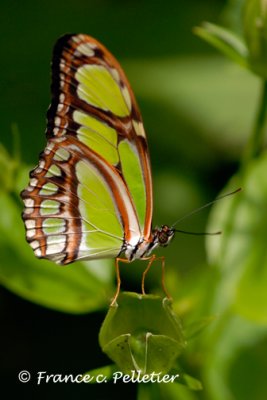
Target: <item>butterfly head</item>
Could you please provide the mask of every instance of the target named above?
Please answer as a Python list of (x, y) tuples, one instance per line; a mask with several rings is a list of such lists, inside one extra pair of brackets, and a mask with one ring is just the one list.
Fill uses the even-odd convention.
[(174, 236), (175, 230), (166, 225), (162, 225), (161, 227), (156, 230), (156, 234), (158, 241), (159, 246), (164, 247), (166, 247), (170, 242)]

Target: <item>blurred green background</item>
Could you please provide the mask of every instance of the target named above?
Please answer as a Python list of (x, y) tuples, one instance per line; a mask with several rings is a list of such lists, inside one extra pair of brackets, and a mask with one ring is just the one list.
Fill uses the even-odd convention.
[[(260, 81), (255, 76), (226, 60), (192, 33), (192, 28), (205, 20), (224, 23), (240, 31), (239, 7), (242, 1), (205, 0), (155, 1), (130, 0), (24, 1), (1, 1), (0, 27), (2, 56), (0, 84), (1, 141), (8, 153), (1, 147), (0, 167), (0, 278), (3, 285), (0, 291), (0, 315), (2, 347), (1, 377), (9, 390), (18, 389), (20, 394), (45, 399), (49, 397), (110, 399), (125, 396), (130, 400), (136, 398), (137, 386), (133, 384), (101, 385), (53, 384), (19, 383), (17, 377), (19, 370), (27, 369), (36, 377), (36, 372), (77, 374), (110, 363), (98, 346), (98, 332), (115, 288), (113, 262), (76, 263), (64, 269), (48, 262), (36, 260), (24, 238), (24, 229), (20, 216), (22, 205), (17, 194), (27, 183), (29, 169), (38, 162), (38, 153), (45, 147), (45, 114), (50, 101), (50, 63), (53, 45), (59, 36), (68, 32), (87, 33), (101, 41), (120, 61), (131, 83), (141, 109), (150, 147), (155, 199), (154, 225), (170, 224), (190, 211), (215, 198), (237, 171), (243, 148), (251, 131), (259, 94)], [(195, 393), (182, 388), (174, 397), (164, 392), (161, 398), (220, 400), (267, 399), (266, 371), (267, 367), (267, 304), (266, 300), (267, 278), (264, 270), (266, 229), (257, 229), (252, 215), (253, 232), (257, 233), (255, 246), (259, 244), (256, 272), (249, 267), (243, 275), (249, 243), (244, 247), (240, 258), (231, 258), (230, 247), (226, 247), (228, 271), (215, 266), (220, 263), (212, 255), (221, 239), (217, 237), (208, 242), (209, 264), (206, 257), (205, 238), (178, 234), (170, 247), (164, 250), (167, 268), (167, 286), (174, 299), (174, 308), (180, 316), (185, 327), (198, 320), (215, 317), (214, 322), (191, 342), (181, 360), (184, 370), (202, 381), (204, 391)], [(246, 172), (246, 178), (251, 186), (252, 201), (244, 210), (244, 220), (254, 206), (261, 225), (266, 219), (266, 184), (263, 178), (266, 159)], [(222, 229), (224, 215), (239, 216), (234, 200), (214, 211), (208, 227), (209, 210), (205, 210), (182, 222), (176, 228), (197, 231)], [(123, 289), (140, 291), (140, 279), (144, 264), (137, 262), (122, 269)], [(154, 266), (147, 279), (147, 288), (157, 293), (160, 289), (160, 268)], [(14, 131), (19, 133), (21, 159), (14, 157)], [(225, 236), (230, 244), (235, 240), (232, 231)], [(234, 181), (229, 190), (237, 188)], [(257, 195), (259, 185), (263, 190)]]

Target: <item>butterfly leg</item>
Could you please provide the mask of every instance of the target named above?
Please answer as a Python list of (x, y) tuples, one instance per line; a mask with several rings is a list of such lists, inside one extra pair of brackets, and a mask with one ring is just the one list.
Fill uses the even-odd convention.
[(130, 261), (124, 258), (116, 258), (115, 263), (116, 274), (117, 282), (117, 286), (115, 294), (112, 300), (110, 305), (111, 307), (115, 305), (117, 299), (120, 292), (121, 281), (120, 274), (119, 266), (119, 262), (128, 263)]
[(168, 292), (166, 288), (165, 281), (165, 258), (164, 256), (160, 257), (155, 257), (157, 256), (153, 255), (150, 257), (145, 258), (142, 260), (149, 260), (149, 261), (148, 265), (143, 273), (142, 278), (142, 285), (141, 283), (142, 290), (142, 294), (145, 295), (145, 279), (147, 274), (150, 269), (153, 262), (157, 260), (161, 260), (162, 278), (161, 280), (162, 288), (168, 299), (171, 299), (171, 297)]
[(149, 260), (148, 266), (147, 266), (142, 275), (142, 280), (141, 285), (142, 293), (143, 295), (147, 294), (145, 292), (145, 279), (147, 274), (150, 269), (151, 266), (154, 261), (155, 261), (156, 257), (155, 255), (150, 256), (152, 257), (146, 257), (141, 259), (144, 260)]
[(162, 288), (164, 292), (165, 293), (167, 298), (171, 300), (172, 298), (168, 291), (167, 290), (165, 283), (165, 257), (163, 256), (161, 257), (156, 258), (160, 260), (161, 260), (162, 276), (161, 282), (162, 286)]

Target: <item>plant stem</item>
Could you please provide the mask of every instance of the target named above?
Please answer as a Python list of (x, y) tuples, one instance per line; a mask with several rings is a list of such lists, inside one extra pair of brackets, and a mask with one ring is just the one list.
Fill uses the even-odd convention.
[(264, 139), (264, 133), (265, 133), (264, 129), (267, 116), (267, 81), (264, 80), (262, 84), (262, 90), (254, 127), (252, 134), (244, 154), (243, 161), (244, 166), (251, 160), (257, 157), (261, 152), (263, 147)]

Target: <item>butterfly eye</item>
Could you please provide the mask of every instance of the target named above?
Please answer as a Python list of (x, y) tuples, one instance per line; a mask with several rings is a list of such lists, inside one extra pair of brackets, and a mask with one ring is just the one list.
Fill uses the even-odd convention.
[(174, 230), (170, 228), (166, 225), (163, 225), (158, 231), (158, 239), (160, 246), (164, 247), (168, 245), (174, 234)]

